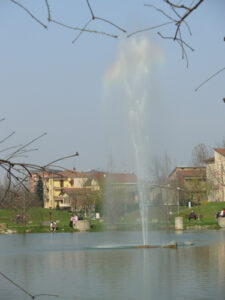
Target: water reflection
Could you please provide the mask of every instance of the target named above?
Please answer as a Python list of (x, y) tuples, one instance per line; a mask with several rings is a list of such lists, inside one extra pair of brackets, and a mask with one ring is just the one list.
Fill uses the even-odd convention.
[[(224, 299), (225, 291), (225, 231), (214, 231), (210, 232), (184, 233), (177, 238), (179, 243), (187, 239), (195, 241), (195, 247), (188, 247), (180, 246), (177, 250), (160, 248), (156, 249), (99, 249), (93, 248), (99, 244), (104, 244), (108, 240), (107, 233), (102, 234), (72, 235), (63, 234), (47, 235), (28, 235), (0, 236), (0, 259), (1, 271), (33, 294), (42, 293), (60, 294), (60, 299), (136, 299), (172, 299)], [(7, 282), (4, 278), (0, 278), (0, 299), (29, 299), (22, 292)], [(175, 237), (175, 233), (155, 232), (150, 235), (156, 243), (166, 239), (170, 240)], [(127, 234), (119, 232), (111, 235), (111, 242), (122, 242)], [(133, 233), (134, 240), (138, 242), (138, 237), (134, 237), (140, 233)], [(42, 300), (46, 300), (51, 298), (43, 297)]]

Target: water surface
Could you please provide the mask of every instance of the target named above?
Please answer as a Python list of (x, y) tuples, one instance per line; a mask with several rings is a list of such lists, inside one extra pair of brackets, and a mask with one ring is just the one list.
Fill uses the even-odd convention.
[[(79, 299), (83, 300), (96, 299), (127, 299), (132, 300), (143, 299), (194, 299), (198, 300), (209, 299), (225, 299), (225, 231), (220, 230), (216, 231), (201, 231), (183, 232), (178, 235), (174, 232), (154, 231), (149, 233), (150, 244), (159, 245), (175, 240), (178, 242), (178, 250), (161, 248), (151, 249), (135, 249), (130, 246), (141, 244), (141, 232), (78, 233), (59, 233), (15, 235), (0, 235), (0, 271), (22, 286), (33, 295), (44, 293), (60, 295), (58, 298), (44, 296), (36, 299), (48, 300), (55, 299)], [(12, 299), (25, 300), (30, 298), (4, 278), (0, 276), (0, 300)], [(192, 241), (194, 246), (185, 246), (184, 241)]]

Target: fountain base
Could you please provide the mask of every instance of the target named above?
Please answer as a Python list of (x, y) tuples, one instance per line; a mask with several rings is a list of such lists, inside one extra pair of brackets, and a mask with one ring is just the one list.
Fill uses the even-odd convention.
[(159, 246), (153, 245), (142, 245), (138, 246), (133, 246), (133, 248), (159, 248)]
[(145, 245), (133, 246), (133, 248), (169, 248), (176, 249), (177, 247), (177, 243), (174, 241), (170, 242), (169, 244), (159, 245)]

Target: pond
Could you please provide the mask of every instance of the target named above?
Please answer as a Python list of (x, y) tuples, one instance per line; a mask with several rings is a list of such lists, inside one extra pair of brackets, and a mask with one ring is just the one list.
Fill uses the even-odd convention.
[[(161, 245), (174, 240), (179, 244), (177, 249), (158, 248), (148, 249), (137, 249), (130, 246), (141, 244), (141, 232), (73, 233), (61, 233), (14, 235), (0, 235), (0, 271), (23, 288), (32, 295), (43, 294), (51, 294), (58, 295), (58, 297), (42, 296), (34, 298), (42, 300), (57, 299), (64, 300), (75, 299), (79, 300), (100, 299), (127, 299), (131, 300), (144, 299), (197, 299), (225, 299), (225, 230), (203, 231), (188, 231), (177, 233), (173, 231), (149, 231), (149, 240), (151, 245)], [(29, 295), (25, 293), (2, 276), (0, 276), (0, 299), (4, 300), (13, 299), (21, 300), (32, 299)], [(190, 241), (194, 244), (190, 246), (184, 245)]]

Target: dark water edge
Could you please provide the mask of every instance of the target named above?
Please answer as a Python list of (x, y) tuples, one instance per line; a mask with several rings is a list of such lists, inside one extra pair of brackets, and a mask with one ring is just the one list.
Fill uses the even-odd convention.
[[(110, 224), (106, 224), (99, 226), (91, 226), (89, 232), (96, 232), (119, 231), (142, 231), (142, 227), (141, 224), (136, 223), (138, 224), (116, 224), (112, 225)], [(10, 226), (5, 229), (0, 229), (0, 235), (3, 234), (19, 234), (42, 233), (52, 233), (49, 229), (49, 227), (42, 227), (38, 226), (34, 227), (27, 226), (13, 227)], [(184, 231), (187, 230), (217, 230), (221, 228), (217, 225), (219, 224), (205, 225), (198, 224), (190, 225), (184, 225)], [(149, 230), (154, 231), (162, 230), (173, 231), (174, 229), (174, 225), (164, 225), (166, 224), (152, 225), (153, 224), (149, 225)], [(57, 230), (53, 233), (72, 233), (79, 232), (78, 230), (65, 227), (61, 228), (57, 228)]]

